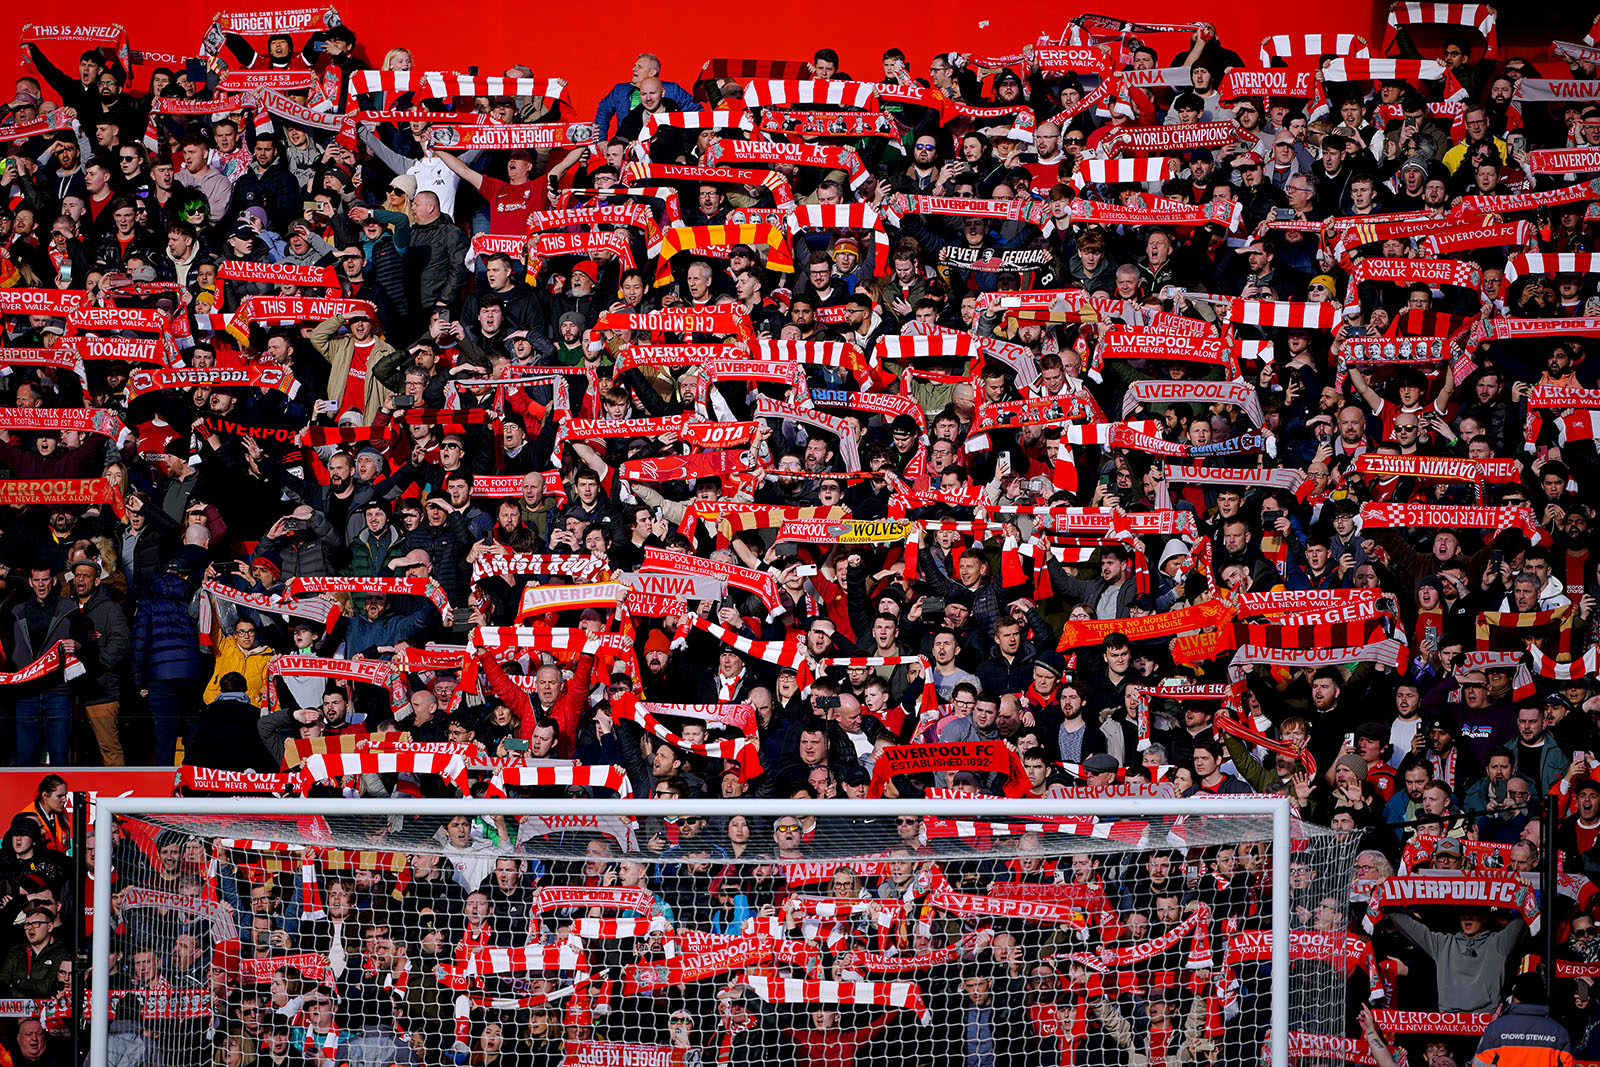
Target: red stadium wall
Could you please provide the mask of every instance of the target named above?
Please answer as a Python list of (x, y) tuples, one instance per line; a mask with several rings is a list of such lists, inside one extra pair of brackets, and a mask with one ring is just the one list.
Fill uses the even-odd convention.
[[(704, 60), (713, 56), (806, 59), (820, 46), (840, 52), (844, 70), (865, 80), (878, 77), (881, 51), (895, 45), (906, 51), (914, 74), (925, 75), (928, 58), (938, 50), (1008, 52), (1033, 41), (1041, 30), (1058, 34), (1067, 18), (1085, 8), (1029, 0), (995, 4), (945, 0), (917, 0), (889, 5), (762, 4), (747, 8), (637, 2), (520, 5), (494, 2), (423, 3), (418, 0), (339, 0), (338, 10), (358, 36), (368, 60), (377, 67), (386, 48), (402, 44), (413, 49), (417, 69), (463, 70), (475, 63), (485, 74), (500, 74), (510, 63), (528, 62), (538, 75), (567, 78), (580, 114), (591, 115), (602, 93), (628, 76), (633, 56), (642, 49), (661, 54), (666, 78), (688, 82)], [(1172, 0), (1094, 0), (1087, 10), (1155, 22), (1184, 22), (1201, 15), (1217, 22), (1222, 41), (1253, 64), (1261, 37), (1270, 32), (1361, 32), (1378, 45), (1382, 5), (1371, 2), (1282, 6), (1253, 2), (1223, 7)], [(252, 0), (169, 0), (161, 4), (117, 5), (102, 10), (103, 18), (123, 21), (132, 47), (193, 55), (215, 11), (308, 6)], [(13, 5), (0, 23), (1, 39), (16, 41), (23, 20), (66, 22), (76, 9), (48, 3)], [(1182, 36), (1167, 34), (1152, 40), (1165, 60), (1185, 46)], [(75, 53), (58, 45), (50, 55), (65, 70), (75, 70)], [(136, 84), (141, 84), (149, 69), (135, 69)]]

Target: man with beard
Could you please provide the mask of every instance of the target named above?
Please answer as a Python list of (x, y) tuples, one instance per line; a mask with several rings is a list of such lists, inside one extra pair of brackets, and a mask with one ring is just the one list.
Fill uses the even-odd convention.
[[(1429, 695), (1428, 706), (1433, 716), (1426, 725), (1427, 749), (1430, 753), (1450, 751), (1448, 743), (1441, 748), (1434, 744), (1433, 733), (1442, 731), (1459, 737), (1459, 744), (1476, 766), (1481, 766), (1495, 748), (1510, 744), (1516, 736), (1516, 716), (1509, 704), (1502, 700), (1497, 701), (1491, 695), (1486, 674), (1478, 669), (1461, 674), (1458, 683), (1459, 701), (1453, 705), (1453, 713), (1459, 724), (1438, 711), (1450, 690), (1451, 686), (1442, 686)], [(1457, 779), (1440, 772), (1437, 776), (1454, 783)], [(1442, 771), (1447, 769), (1442, 762), (1438, 769)]]
[(694, 671), (691, 665), (673, 651), (668, 636), (660, 629), (651, 629), (641, 647), (642, 688), (647, 699), (656, 702), (675, 702), (680, 701), (695, 688)]

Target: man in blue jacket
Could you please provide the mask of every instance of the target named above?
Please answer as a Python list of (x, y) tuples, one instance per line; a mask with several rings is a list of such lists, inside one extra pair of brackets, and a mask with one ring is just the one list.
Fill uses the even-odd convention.
[[(640, 104), (638, 86), (645, 78), (659, 78), (661, 63), (658, 57), (649, 53), (640, 53), (634, 64), (630, 82), (619, 83), (603, 98), (596, 112), (595, 121), (602, 141), (610, 137), (610, 127), (613, 119), (621, 119)], [(661, 80), (663, 95), (685, 112), (702, 110), (691, 95), (675, 82)]]
[(1569, 1067), (1574, 1063), (1569, 1032), (1562, 1024), (1551, 1017), (1539, 976), (1532, 973), (1518, 975), (1513, 984), (1509, 1002), (1482, 1035), (1471, 1067)]

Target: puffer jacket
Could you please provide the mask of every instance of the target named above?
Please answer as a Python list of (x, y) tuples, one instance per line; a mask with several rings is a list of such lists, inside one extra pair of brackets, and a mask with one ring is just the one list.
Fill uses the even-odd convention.
[(406, 553), (405, 534), (391, 524), (379, 535), (375, 535), (363, 526), (360, 533), (349, 544), (351, 559), (344, 572), (350, 575), (364, 577), (390, 577), (386, 564)]
[(200, 652), (198, 629), (187, 608), (193, 591), (180, 575), (162, 572), (152, 579), (148, 592), (139, 605), (133, 629), (133, 675), (136, 688), (145, 689), (150, 681), (192, 680), (206, 677), (208, 664)]
[(126, 666), (130, 650), (130, 627), (124, 611), (101, 586), (80, 606), (90, 628), (98, 633), (82, 654), (92, 666), (83, 683), (81, 694), (87, 703), (114, 702), (120, 700), (121, 676)]
[(444, 524), (437, 526), (425, 523), (406, 535), (405, 545), (408, 551), (419, 548), (428, 552), (433, 565), (433, 575), (447, 594), (452, 605), (460, 606), (465, 604), (469, 581), (464, 559), (474, 539), (462, 513), (453, 511), (448, 514)]

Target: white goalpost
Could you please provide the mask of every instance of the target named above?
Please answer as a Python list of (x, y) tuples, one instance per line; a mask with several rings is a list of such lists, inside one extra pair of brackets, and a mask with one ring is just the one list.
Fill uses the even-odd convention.
[[(1017, 856), (1022, 835), (1035, 844), (1042, 840), (1064, 873), (1077, 856), (1092, 854), (1097, 864), (1119, 862), (1130, 871), (1156, 850), (1171, 852), (1175, 863), (1187, 857), (1204, 857), (1191, 866), (1190, 888), (1195, 887), (1194, 869), (1205, 871), (1212, 850), (1233, 848), (1233, 842), (1249, 841), (1257, 858), (1256, 884), (1271, 888), (1251, 904), (1258, 944), (1257, 954), (1248, 957), (1261, 974), (1251, 994), (1252, 1026), (1246, 1031), (1258, 1039), (1264, 1032), (1272, 1065), (1288, 1065), (1293, 1030), (1318, 1028), (1318, 1022), (1305, 1023), (1299, 1007), (1291, 1014), (1291, 997), (1331, 997), (1332, 983), (1292, 982), (1290, 931), (1296, 928), (1295, 908), (1304, 898), (1302, 872), (1291, 868), (1319, 862), (1306, 858), (1308, 833), (1318, 841), (1331, 842), (1329, 832), (1300, 826), (1286, 797), (1254, 795), (1244, 797), (1033, 799), (1024, 798), (811, 800), (775, 798), (689, 799), (594, 799), (566, 797), (355, 799), (336, 797), (271, 798), (149, 797), (99, 797), (93, 829), (93, 933), (89, 995), (90, 1065), (106, 1065), (113, 1011), (122, 1019), (113, 990), (133, 984), (113, 905), (114, 895), (130, 885), (135, 870), (118, 871), (118, 865), (144, 864), (117, 827), (140, 826), (146, 843), (174, 831), (194, 847), (256, 849), (250, 856), (270, 855), (274, 843), (285, 852), (328, 843), (304, 835), (309, 819), (333, 826), (339, 843), (351, 850), (384, 848), (403, 858), (414, 852), (440, 852), (434, 845), (455, 816), (513, 827), (567, 825), (570, 820), (639, 826), (638, 842), (648, 840), (642, 827), (671, 823), (677, 835), (681, 820), (727, 820), (743, 817), (747, 823), (784, 829), (787, 819), (816, 820), (811, 826), (837, 825), (849, 831), (834, 835), (834, 860), (853, 855), (888, 867), (890, 851), (849, 848), (868, 840), (855, 829), (874, 820), (877, 827), (916, 817), (919, 826), (943, 827), (939, 840), (930, 842), (926, 854), (972, 847), (974, 834), (1012, 834), (987, 839), (989, 871), (1007, 856)], [(548, 839), (518, 833), (514, 844), (502, 842), (481, 852), (492, 868), (500, 858), (513, 857), (520, 864), (550, 858)], [(1348, 879), (1346, 845), (1335, 841), (1324, 848), (1322, 891)], [(416, 829), (418, 836), (395, 835), (381, 844), (364, 843), (356, 828), (375, 824)], [(1070, 937), (1058, 959), (1064, 976), (1068, 959), (1085, 959), (1094, 951), (1093, 938), (1078, 933), (1084, 948), (1073, 955)], [(637, 847), (634, 857), (660, 871), (662, 864), (694, 862)], [(642, 1025), (626, 1032), (623, 1041), (641, 1048), (652, 1033), (665, 1033), (664, 1015), (661, 1029)], [(581, 850), (550, 862), (544, 870), (570, 870), (585, 857)], [(1142, 824), (1147, 828), (1147, 838), (1132, 840), (1108, 828)], [(538, 917), (524, 928), (532, 935), (526, 946), (514, 946), (511, 951), (540, 945)], [(608, 854), (608, 860), (628, 863), (631, 851), (626, 847)], [(1246, 1061), (1244, 1050), (1235, 1045), (1235, 1053), (1216, 1062)], [(1270, 933), (1270, 954), (1259, 951), (1260, 932)], [(1343, 977), (1338, 979), (1339, 1007), (1326, 1009), (1335, 1016), (1343, 1006)], [(790, 1000), (790, 1010), (811, 1009), (815, 1003)], [(279, 877), (298, 878), (297, 867), (283, 866)], [(717, 862), (758, 864), (764, 860), (748, 857)], [(855, 1006), (866, 1002), (841, 998), (829, 1003)], [(241, 858), (228, 861), (242, 868), (256, 861)], [(978, 905), (969, 904), (968, 917), (984, 914)], [(194, 991), (202, 999), (207, 991), (203, 985)], [(807, 980), (805, 986), (831, 985)], [(546, 937), (542, 947), (555, 951)], [(950, 893), (970, 901), (970, 894)], [(237, 896), (229, 903), (241, 909)], [(761, 984), (763, 999), (770, 988)], [(1259, 1044), (1252, 1051), (1259, 1062)], [(620, 1020), (613, 1029), (623, 1034)]]

